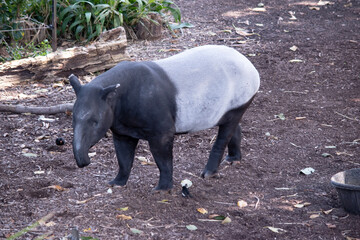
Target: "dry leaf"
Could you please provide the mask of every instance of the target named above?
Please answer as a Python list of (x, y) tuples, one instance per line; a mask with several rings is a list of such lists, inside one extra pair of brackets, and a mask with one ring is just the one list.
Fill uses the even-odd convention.
[(289, 11), (290, 17), (291, 15), (290, 20), (297, 20), (297, 18), (295, 16), (295, 12), (291, 11)]
[(54, 83), (52, 87), (55, 88), (62, 88), (64, 86), (63, 82), (57, 82), (59, 83)]
[(267, 226), (268, 227), (264, 227), (267, 228), (273, 232), (278, 233), (288, 232), (286, 230), (279, 228), (278, 228)]
[(288, 62), (293, 63), (300, 63), (304, 61), (300, 59), (299, 59), (293, 59)]
[(334, 209), (330, 209), (330, 210), (323, 211), (323, 213), (327, 215), (331, 213), (333, 210)]
[(335, 153), (337, 156), (342, 155), (350, 156), (354, 156), (355, 155), (345, 152), (335, 152)]
[(228, 217), (227, 217), (222, 221), (222, 225), (223, 224), (231, 223), (231, 219)]
[(83, 229), (83, 232), (91, 232), (93, 230), (90, 228), (86, 229)]
[(56, 225), (56, 223), (52, 221), (49, 222), (44, 225), (47, 227), (51, 227)]
[(239, 200), (237, 203), (237, 204), (239, 208), (243, 208), (248, 206), (248, 203), (247, 202), (243, 200)]
[(309, 175), (315, 172), (315, 169), (311, 168), (312, 167), (308, 167), (306, 168), (305, 168), (301, 170), (300, 169), (300, 173), (305, 175)]
[(170, 49), (160, 49), (159, 52), (178, 52), (183, 50), (181, 49), (172, 48)]
[(346, 236), (346, 240), (360, 240), (360, 238), (357, 238)]
[(297, 51), (298, 49), (298, 47), (294, 45), (295, 46), (290, 47), (290, 50), (293, 51)]
[(321, 214), (312, 214), (312, 216), (311, 214), (309, 218), (312, 219), (318, 218), (320, 215)]
[(51, 188), (56, 190), (59, 191), (63, 191), (68, 190), (64, 188), (59, 185), (50, 185), (52, 186), (48, 186), (47, 188)]
[(204, 208), (197, 208), (197, 211), (202, 214), (206, 214), (209, 212)]
[(135, 234), (141, 234), (144, 232), (135, 228), (130, 228), (131, 232), (133, 232)]
[(305, 206), (302, 204), (297, 204), (293, 205), (295, 208), (303, 208)]
[(333, 2), (320, 0), (317, 4), (318, 6), (331, 5), (335, 3)]
[(139, 160), (140, 160), (141, 165), (154, 165), (156, 164), (150, 161), (150, 160), (145, 157), (141, 156), (137, 157), (135, 157)]
[(327, 227), (330, 229), (335, 229), (336, 227), (336, 225), (334, 224), (326, 223)]
[(34, 153), (23, 153), (23, 156), (28, 157), (37, 157), (38, 155)]
[(235, 28), (235, 32), (240, 35), (243, 36), (250, 36), (255, 34), (251, 33), (250, 33), (246, 30), (241, 28), (233, 27)]
[(265, 12), (266, 10), (266, 8), (264, 7), (256, 7), (258, 8), (253, 8), (252, 11), (259, 12)]
[(122, 214), (120, 214), (116, 216), (117, 219), (126, 220), (131, 220), (132, 218), (133, 217)]
[(222, 220), (210, 219), (198, 219), (198, 221), (211, 222), (218, 222)]
[(236, 42), (236, 43), (240, 44), (244, 44), (248, 42), (245, 40), (241, 40)]
[(92, 197), (81, 201), (77, 200), (76, 199), (76, 204), (83, 204), (95, 198), (96, 197), (100, 196), (102, 194), (97, 194)]
[(128, 207), (124, 207), (122, 208), (121, 208), (116, 209), (122, 211), (126, 211), (130, 208)]
[(301, 208), (311, 205), (311, 203), (307, 202), (303, 203), (301, 203), (293, 205), (295, 208)]
[(194, 225), (187, 225), (186, 228), (191, 231), (197, 230), (197, 227)]
[(93, 153), (88, 153), (88, 156), (91, 157), (95, 156), (96, 154), (96, 152), (91, 152)]

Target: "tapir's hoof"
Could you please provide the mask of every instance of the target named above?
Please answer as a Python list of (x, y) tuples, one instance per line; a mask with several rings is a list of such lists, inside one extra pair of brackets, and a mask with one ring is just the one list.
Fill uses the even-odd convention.
[(214, 171), (204, 170), (201, 175), (202, 178), (220, 178), (220, 176), (217, 171)]
[(107, 183), (112, 186), (126, 186), (126, 182), (122, 181), (114, 180), (110, 181)]
[(170, 192), (173, 187), (172, 184), (161, 184), (160, 186), (160, 184), (156, 186), (152, 191), (154, 192), (158, 192), (162, 191), (167, 192), (167, 191)]
[(227, 158), (229, 157), (224, 158), (226, 159), (220, 164), (225, 165), (239, 165), (241, 163), (240, 159), (230, 158), (232, 157)]
[(223, 162), (224, 164), (224, 162), (226, 163), (233, 164), (231, 163), (236, 163), (241, 161), (241, 156), (230, 156), (228, 154)]
[(153, 194), (171, 194), (172, 189), (157, 189), (157, 187), (155, 188), (153, 188), (151, 192)]

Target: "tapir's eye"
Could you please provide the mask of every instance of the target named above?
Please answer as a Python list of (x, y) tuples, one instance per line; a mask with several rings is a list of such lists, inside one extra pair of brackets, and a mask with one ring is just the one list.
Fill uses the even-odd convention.
[(95, 119), (89, 119), (89, 124), (91, 124), (91, 126), (96, 127), (98, 125), (98, 121)]

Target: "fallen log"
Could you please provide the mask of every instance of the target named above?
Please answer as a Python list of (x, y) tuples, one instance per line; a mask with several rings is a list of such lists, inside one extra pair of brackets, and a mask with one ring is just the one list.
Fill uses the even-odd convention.
[(21, 81), (30, 79), (35, 80), (41, 80), (46, 78), (53, 79), (56, 77), (60, 78), (69, 76), (71, 74), (84, 75), (109, 69), (121, 61), (130, 60), (130, 58), (126, 52), (127, 40), (124, 28), (120, 27), (103, 33), (100, 36), (99, 41), (87, 46), (83, 46), (64, 49), (60, 49), (45, 56), (40, 56), (33, 58), (29, 58), (11, 61), (0, 64), (0, 89), (2, 85), (6, 86), (9, 82), (12, 84), (20, 83)]
[(25, 105), (14, 105), (0, 104), (0, 112), (22, 113), (28, 113), (40, 115), (50, 115), (58, 113), (65, 113), (72, 112), (73, 107), (73, 103), (64, 103), (66, 104), (61, 104), (53, 106), (47, 107), (23, 106)]

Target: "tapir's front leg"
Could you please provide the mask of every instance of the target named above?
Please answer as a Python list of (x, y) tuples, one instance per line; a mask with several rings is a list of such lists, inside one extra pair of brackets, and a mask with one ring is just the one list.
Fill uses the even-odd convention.
[(122, 186), (126, 185), (128, 178), (129, 178), (134, 159), (135, 149), (138, 143), (138, 139), (137, 139), (127, 136), (118, 135), (114, 134), (113, 139), (115, 147), (116, 154), (118, 161), (119, 167), (119, 171), (115, 179), (109, 182), (110, 185), (118, 185)]
[(158, 184), (154, 190), (170, 190), (173, 186), (173, 152), (172, 154), (173, 147), (174, 135), (170, 134), (166, 135), (157, 137), (153, 137), (148, 140), (151, 152), (160, 171), (160, 176)]

